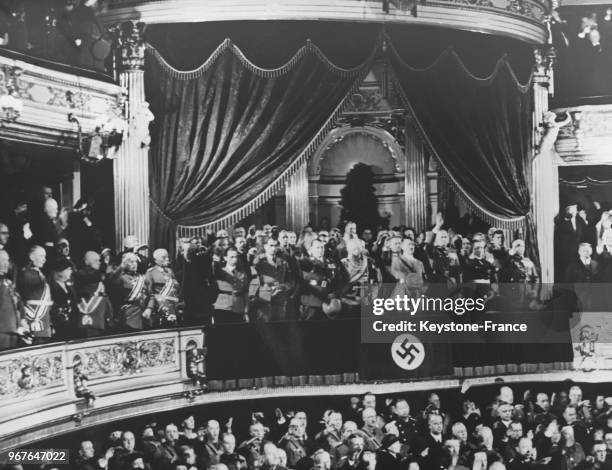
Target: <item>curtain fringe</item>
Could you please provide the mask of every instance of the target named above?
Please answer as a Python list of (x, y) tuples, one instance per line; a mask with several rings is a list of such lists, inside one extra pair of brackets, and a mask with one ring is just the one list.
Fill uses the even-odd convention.
[(230, 52), (238, 59), (243, 66), (257, 76), (268, 78), (277, 78), (289, 72), (307, 55), (313, 55), (330, 71), (340, 76), (349, 78), (360, 74), (365, 64), (369, 64), (378, 55), (382, 41), (381, 34), (369, 55), (363, 63), (353, 68), (343, 68), (336, 65), (324, 54), (322, 50), (309, 39), (284, 65), (273, 69), (265, 69), (257, 66), (247, 58), (245, 54), (228, 38), (221, 43), (202, 65), (195, 69), (188, 71), (181, 71), (171, 66), (151, 44), (146, 44), (146, 52), (159, 63), (166, 72), (176, 79), (188, 80), (200, 77), (211, 68), (214, 63), (225, 53)]
[(501, 71), (506, 71), (519, 91), (524, 94), (530, 90), (532, 86), (535, 73), (533, 69), (525, 84), (521, 83), (515, 73), (509, 61), (507, 54), (505, 54), (497, 60), (492, 72), (487, 77), (480, 77), (475, 75), (471, 72), (453, 47), (450, 47), (445, 50), (428, 66), (424, 68), (415, 68), (406, 63), (402, 58), (389, 37), (385, 36), (387, 43), (387, 49), (393, 59), (404, 68), (413, 72), (425, 73), (432, 70), (439, 65), (440, 62), (452, 58), (465, 74), (473, 80), (480, 82), (484, 85), (488, 84), (495, 80)]
[(213, 52), (203, 64), (195, 69), (188, 71), (181, 71), (171, 66), (161, 55), (154, 46), (148, 43), (145, 44), (145, 52), (149, 54), (150, 57), (155, 59), (165, 71), (167, 73), (174, 78), (182, 80), (188, 80), (197, 78), (203, 75), (208, 70), (209, 70), (216, 61), (222, 54), (231, 49), (233, 45), (230, 39), (226, 38)]
[(500, 217), (488, 211), (477, 204), (460, 186), (448, 170), (439, 156), (417, 117), (407, 96), (398, 81), (396, 76), (393, 72), (391, 75), (392, 82), (403, 104), (407, 109), (414, 127), (429, 151), (435, 158), (442, 170), (449, 187), (481, 218), (493, 226), (508, 230), (514, 230), (524, 228), (526, 217), (525, 215), (511, 218)]
[(464, 204), (468, 207), (470, 211), (474, 213), (481, 219), (493, 227), (504, 230), (513, 231), (525, 228), (526, 220), (526, 216), (522, 216), (515, 218), (507, 219), (503, 219), (492, 215), (473, 202), (470, 198), (466, 197), (465, 193), (459, 188), (457, 186), (453, 180), (447, 176), (445, 170), (443, 176), (443, 177), (452, 193), (459, 197)]
[(302, 165), (307, 163), (310, 157), (315, 153), (323, 139), (335, 126), (340, 116), (348, 105), (348, 97), (352, 95), (359, 87), (361, 82), (369, 71), (369, 67), (364, 67), (359, 75), (343, 99), (326, 122), (296, 159), (270, 184), (265, 188), (251, 201), (245, 206), (236, 210), (229, 214), (209, 223), (196, 226), (191, 226), (177, 225), (177, 235), (183, 228), (187, 228), (196, 232), (200, 236), (204, 236), (207, 230), (217, 230), (230, 228), (238, 222), (254, 212), (274, 196), (280, 189), (284, 188), (289, 179), (299, 170)]

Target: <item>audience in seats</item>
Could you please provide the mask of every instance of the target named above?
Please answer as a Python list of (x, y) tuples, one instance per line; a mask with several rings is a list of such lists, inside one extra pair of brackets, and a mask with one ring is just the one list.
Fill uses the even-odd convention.
[[(258, 469), (333, 470), (337, 469), (386, 470), (612, 470), (612, 430), (608, 426), (612, 412), (612, 398), (599, 394), (584, 401), (580, 387), (574, 385), (569, 391), (565, 388), (551, 395), (537, 390), (526, 390), (521, 402), (515, 402), (511, 388), (503, 385), (494, 401), (475, 403), (471, 391), (449, 395), (455, 403), (444, 403), (452, 412), (443, 414), (439, 395), (431, 396), (420, 407), (405, 397), (381, 397), (374, 408), (365, 405), (374, 395), (349, 398), (358, 402), (364, 420), (357, 423), (347, 419), (353, 414), (349, 399), (337, 409), (321, 409), (319, 405), (309, 405), (309, 412), (277, 410), (269, 416), (257, 409), (245, 416), (234, 416), (244, 426), (234, 429), (234, 417), (222, 422), (206, 415), (176, 413), (177, 421), (159, 422), (140, 428), (118, 429), (109, 436), (96, 436), (96, 449), (91, 440), (74, 441), (74, 455), (78, 455), (75, 465), (76, 470), (123, 470), (134, 469), (167, 470)], [(584, 412), (576, 414), (576, 405)], [(244, 428), (245, 419), (251, 424)]]

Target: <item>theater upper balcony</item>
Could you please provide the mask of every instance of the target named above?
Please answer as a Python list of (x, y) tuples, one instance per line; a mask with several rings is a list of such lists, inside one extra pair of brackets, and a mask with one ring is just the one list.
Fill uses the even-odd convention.
[[(123, 90), (108, 77), (96, 72), (41, 59), (7, 49), (0, 49), (0, 106), (2, 110), (0, 117), (0, 139), (48, 146), (55, 148), (75, 150), (78, 146), (79, 125), (83, 136), (91, 133), (100, 122), (113, 116), (122, 116)], [(70, 121), (69, 116), (75, 117), (77, 121)]]
[(530, 43), (542, 44), (546, 38), (545, 22), (551, 8), (552, 0), (357, 0), (287, 0), (281, 1), (265, 0), (111, 0), (108, 10), (102, 17), (105, 22), (113, 23), (131, 19), (142, 21), (148, 24), (168, 23), (270, 20), (283, 21), (328, 21), (402, 24), (441, 27), (511, 37)]

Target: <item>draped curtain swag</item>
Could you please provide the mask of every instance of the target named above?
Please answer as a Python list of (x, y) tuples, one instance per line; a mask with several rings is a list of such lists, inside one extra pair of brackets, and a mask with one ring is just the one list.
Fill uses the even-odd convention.
[(215, 230), (237, 222), (260, 206), (285, 184), (288, 179), (317, 147), (340, 113), (342, 100), (368, 71), (377, 51), (377, 46), (365, 63), (351, 70), (341, 69), (326, 59), (318, 48), (309, 42), (284, 66), (271, 70), (260, 69), (248, 61), (230, 41), (225, 41), (200, 68), (186, 73), (174, 70), (150, 47), (146, 74), (146, 92), (156, 119), (152, 133), (150, 176), (151, 185), (151, 237), (153, 246), (171, 246), (177, 229), (179, 236), (203, 235), (206, 228)]
[(531, 145), (533, 102), (531, 91), (532, 79), (521, 85), (505, 56), (500, 58), (489, 77), (477, 77), (471, 74), (453, 50), (447, 50), (430, 66), (424, 69), (415, 69), (405, 63), (394, 48), (389, 45), (389, 61), (395, 74), (396, 85), (424, 142), (439, 162), (449, 186), (473, 212), (493, 226), (505, 230), (521, 230), (532, 250), (530, 254), (538, 265), (537, 242), (531, 209)]
[(438, 160), (452, 188), (474, 212), (494, 226), (507, 230), (522, 228), (531, 248), (537, 246), (531, 212), (531, 134), (532, 112), (531, 79), (525, 84), (519, 83), (507, 58), (501, 57), (489, 77), (474, 77), (453, 50), (444, 51), (427, 69), (415, 69), (406, 64), (386, 36), (382, 36), (386, 47), (380, 48), (380, 40), (366, 61), (355, 69), (345, 70), (333, 65), (316, 46), (308, 41), (287, 64), (277, 69), (266, 70), (256, 67), (228, 40), (222, 43), (206, 62), (196, 70), (185, 72), (174, 70), (152, 47), (148, 48), (146, 91), (155, 117), (150, 167), (153, 246), (172, 246), (174, 236), (202, 235), (206, 229), (216, 230), (236, 223), (256, 209), (278, 191), (306, 161), (332, 127), (343, 108), (345, 98), (357, 87), (376, 59), (383, 54), (395, 86), (401, 95), (426, 146)]

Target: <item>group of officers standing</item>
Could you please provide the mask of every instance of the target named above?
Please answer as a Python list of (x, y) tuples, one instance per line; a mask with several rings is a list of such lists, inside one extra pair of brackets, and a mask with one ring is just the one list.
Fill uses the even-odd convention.
[[(511, 252), (504, 247), (503, 233), (495, 230), (466, 237), (445, 231), (441, 216), (431, 232), (420, 234), (409, 228), (379, 232), (376, 239), (367, 228), (359, 238), (355, 223), (346, 223), (344, 235), (337, 229), (317, 232), (307, 227), (300, 235), (266, 225), (263, 230), (235, 228), (231, 235), (223, 229), (205, 241), (199, 237), (183, 240), (172, 270), (168, 250), (156, 249), (149, 261), (148, 249), (132, 237), (127, 237), (115, 264), (109, 250), (86, 252), (78, 269), (70, 257), (68, 247), (47, 266), (47, 252), (44, 247), (34, 245), (29, 251), (28, 264), (20, 270), (13, 265), (6, 251), (0, 249), (0, 348), (7, 349), (22, 343), (28, 344), (122, 332), (187, 325), (204, 325), (252, 321), (321, 320), (360, 315), (364, 295), (488, 295), (492, 295), (494, 284), (502, 281), (527, 284), (537, 283), (535, 265), (526, 257), (524, 241), (515, 239)], [(469, 291), (461, 290), (470, 285), (476, 288)]]

